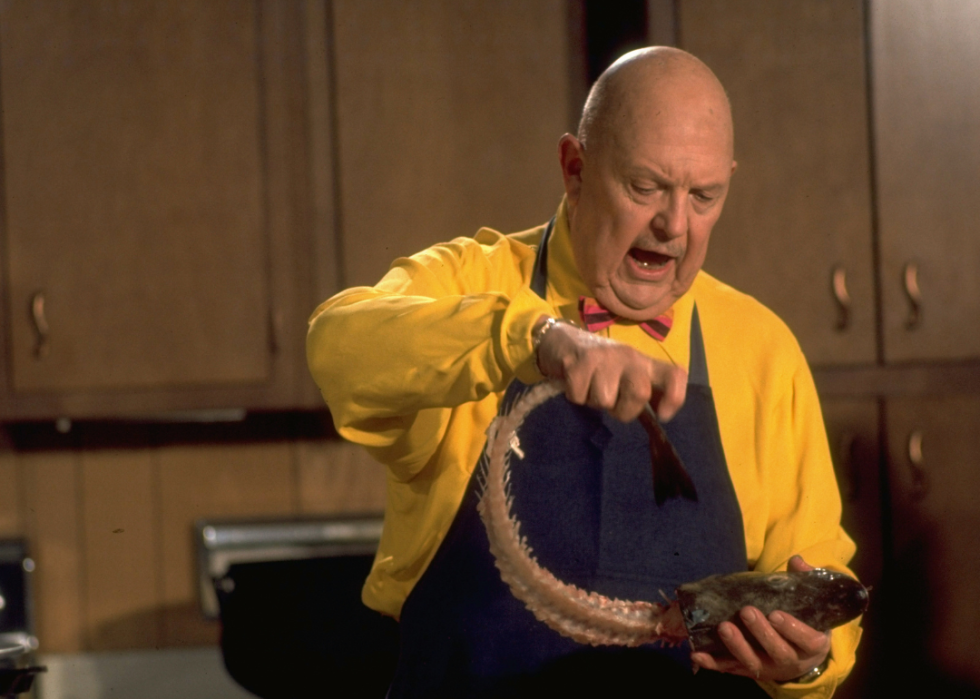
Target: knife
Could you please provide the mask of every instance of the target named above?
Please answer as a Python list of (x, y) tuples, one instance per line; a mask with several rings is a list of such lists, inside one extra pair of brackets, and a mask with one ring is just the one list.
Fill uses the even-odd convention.
[(654, 497), (658, 506), (662, 506), (667, 499), (681, 497), (696, 502), (698, 501), (697, 491), (677, 452), (669, 441), (651, 404), (647, 403), (638, 418), (648, 435), (649, 439), (653, 480)]

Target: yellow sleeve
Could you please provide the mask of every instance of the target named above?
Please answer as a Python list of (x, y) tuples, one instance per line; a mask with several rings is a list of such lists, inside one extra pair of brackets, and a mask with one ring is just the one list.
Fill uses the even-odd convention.
[(341, 292), (318, 307), (311, 318), (307, 341), (307, 354), (310, 370), (324, 397), (339, 433), (348, 440), (370, 447), (374, 455), (392, 468), (394, 476), (407, 481), (420, 470), (438, 447), (454, 407), (503, 391), (514, 375), (533, 381), (540, 378), (532, 361), (531, 328), (540, 315), (554, 313), (528, 286), (536, 249), (490, 230), (483, 230), (473, 239), (462, 238), (395, 261), (386, 276), (374, 287), (357, 287)]
[[(799, 554), (812, 566), (829, 568), (853, 575), (847, 566), (855, 551), (855, 545), (840, 525), (841, 503), (816, 389), (802, 354), (796, 349), (797, 357), (788, 389), (773, 409), (768, 452), (774, 457), (769, 466), (770, 507), (768, 533), (756, 568), (763, 570), (785, 569), (790, 555)], [(856, 649), (861, 635), (859, 619), (832, 631), (830, 657), (827, 669), (816, 681), (806, 684), (764, 684), (763, 688), (772, 696), (780, 699), (811, 698), (829, 698), (854, 666)]]
[[(785, 570), (792, 555), (800, 554), (809, 564), (853, 574), (847, 567), (856, 547), (840, 525), (841, 503), (818, 397), (808, 365), (794, 337), (782, 321), (756, 301), (720, 283), (702, 272), (695, 285), (705, 338), (710, 380), (716, 404), (723, 447), (743, 515), (749, 566), (761, 572)], [(782, 699), (829, 697), (853, 667), (861, 629), (858, 620), (833, 630), (829, 668), (811, 684), (759, 683), (770, 696)]]

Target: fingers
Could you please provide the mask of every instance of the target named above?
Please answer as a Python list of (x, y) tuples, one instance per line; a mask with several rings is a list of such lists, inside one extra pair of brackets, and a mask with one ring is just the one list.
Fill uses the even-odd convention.
[(806, 572), (816, 569), (810, 565), (799, 555), (795, 555), (790, 558), (787, 568), (791, 572)]
[(730, 622), (723, 622), (719, 625), (718, 632), (720, 637), (733, 657), (715, 657), (703, 652), (692, 653), (691, 658), (695, 667), (760, 679), (767, 679), (765, 656), (756, 651), (751, 645), (738, 627)]
[(658, 402), (655, 407), (659, 418), (664, 421), (672, 419), (680, 409), (685, 401), (688, 375), (684, 369), (659, 362), (656, 370), (661, 373), (654, 379), (654, 385), (660, 386), (662, 391)]
[(816, 630), (787, 613), (779, 611), (774, 611), (769, 615), (768, 620), (771, 626), (780, 636), (793, 644), (799, 650), (802, 657), (809, 660), (814, 657), (826, 655), (830, 648), (830, 634)]
[[(786, 667), (790, 677), (797, 677), (807, 669), (798, 666), (801, 660), (796, 648), (792, 646), (757, 608), (747, 607), (740, 612), (740, 617), (748, 630), (759, 644), (770, 662), (779, 667)], [(747, 640), (743, 637), (740, 643), (733, 643), (737, 649), (733, 649), (733, 654), (759, 677), (765, 665), (763, 657), (754, 650)]]
[(692, 661), (698, 667), (751, 677), (762, 680), (787, 681), (797, 678), (822, 662), (830, 651), (830, 635), (815, 630), (786, 613), (776, 611), (766, 617), (755, 607), (746, 607), (740, 613), (740, 618), (746, 629), (745, 634), (735, 624), (724, 622), (718, 626), (719, 635), (731, 654), (732, 658), (716, 658), (705, 653), (692, 653)]
[(538, 350), (538, 363), (544, 375), (564, 380), (566, 396), (570, 402), (608, 411), (614, 417), (625, 422), (635, 419), (648, 403), (655, 405), (661, 420), (673, 417), (683, 404), (686, 392), (687, 378), (684, 370), (665, 363), (656, 361), (626, 345), (597, 336), (569, 325), (558, 325), (547, 333)]

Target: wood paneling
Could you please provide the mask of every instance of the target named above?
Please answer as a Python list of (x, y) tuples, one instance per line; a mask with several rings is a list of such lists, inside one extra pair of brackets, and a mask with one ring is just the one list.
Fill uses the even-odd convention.
[(338, 184), (335, 172), (333, 154), (336, 144), (334, 73), (330, 52), (333, 47), (332, 14), (328, 9), (326, 0), (305, 0), (305, 38), (308, 105), (310, 186), (312, 206), (311, 217), (312, 244), (310, 250), (314, 264), (313, 295), (318, 302), (340, 291), (339, 280), (342, 276), (336, 224), (337, 218), (336, 200)]
[(81, 452), (81, 486), (84, 553), (85, 557), (83, 594), (86, 630), (86, 648), (92, 650), (159, 646), (160, 634), (157, 613), (160, 580), (159, 523), (155, 491), (155, 472), (151, 451), (143, 449)]
[[(980, 18), (980, 3), (957, 0), (937, 0), (925, 4), (914, 0), (877, 0), (870, 3), (870, 36), (872, 55), (875, 135), (880, 229), (885, 360), (980, 358), (980, 236), (978, 230), (980, 203), (974, 190), (980, 166), (980, 44), (976, 41)], [(917, 263), (922, 300), (920, 324), (909, 328), (909, 303), (902, 283), (906, 264)]]
[(268, 444), (165, 448), (159, 452), (160, 484), (162, 595), (160, 601), (163, 611), (162, 644), (172, 646), (212, 643), (217, 640), (218, 626), (212, 622), (205, 622), (199, 612), (196, 578), (197, 568), (193, 536), (193, 523), (200, 518), (289, 517), (296, 512), (296, 482), (290, 444)]
[(367, 454), (361, 447), (342, 441), (307, 441), (295, 443), (298, 460), (299, 510), (304, 514), (315, 514), (383, 512), (385, 503), (386, 469)]
[(433, 243), (474, 234), (483, 225), (510, 232), (538, 225), (553, 215), (563, 193), (557, 157), (557, 140), (568, 129), (569, 90), (566, 4), (559, 0), (483, 2), (477, 0), (416, 2), (341, 0), (332, 3), (338, 115), (344, 285), (375, 284), (395, 257), (413, 253)]
[[(871, 363), (876, 359), (870, 174), (862, 9), (860, 0), (765, 0), (733, 3), (722, 0), (683, 0), (679, 5), (679, 45), (702, 59), (713, 69), (728, 92), (733, 110), (737, 167), (723, 214), (713, 233), (705, 269), (736, 288), (756, 297), (790, 324), (811, 364)], [(837, 332), (838, 307), (831, 290), (832, 269), (842, 264), (852, 305), (847, 330)]]
[[(307, 33), (318, 31), (304, 14), (305, 3), (292, 0), (262, 3), (261, 24), (262, 83), (265, 98), (264, 151), (267, 176), (268, 246), (264, 253), (274, 292), (266, 326), (273, 359), (271, 395), (264, 398), (272, 405), (304, 405), (322, 407), (322, 400), (306, 366), (304, 349), (308, 317), (319, 299), (314, 296), (312, 286), (316, 268), (335, 264), (334, 260), (314, 260), (310, 250), (311, 222), (316, 221), (311, 210), (311, 186), (320, 182), (312, 178), (311, 162), (326, 167), (319, 159), (327, 156), (319, 142), (312, 161), (308, 158), (309, 134), (312, 129), (320, 130), (321, 126), (309, 123), (307, 65), (305, 50), (311, 40)], [(265, 308), (249, 309), (250, 313), (265, 314)], [(328, 234), (324, 229), (312, 229), (319, 234)]]
[(148, 431), (135, 428), (131, 447), (87, 448), (84, 441), (99, 442), (92, 433), (75, 448), (50, 451), (0, 449), (0, 500), (6, 504), (0, 515), (0, 536), (25, 536), (38, 566), (34, 578), (38, 637), (45, 652), (217, 644), (220, 628), (217, 622), (204, 620), (199, 610), (194, 524), (198, 518), (224, 519), (279, 518), (352, 512), (382, 512), (384, 505), (386, 471), (359, 447), (341, 441), (315, 440), (152, 446)]
[(23, 496), (21, 482), (23, 478), (19, 471), (17, 461), (13, 453), (0, 445), (0, 538), (12, 538), (21, 536), (25, 533), (22, 518)]
[(38, 638), (42, 652), (66, 652), (79, 651), (85, 648), (85, 608), (84, 547), (80, 506), (81, 498), (81, 468), (79, 456), (71, 451), (17, 455), (18, 465), (24, 479), (24, 501), (21, 505), (25, 513), (25, 530), (36, 565), (33, 577)]

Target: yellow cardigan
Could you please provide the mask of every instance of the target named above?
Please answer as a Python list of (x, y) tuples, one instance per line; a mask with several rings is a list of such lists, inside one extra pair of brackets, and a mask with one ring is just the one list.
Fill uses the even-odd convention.
[[(564, 204), (559, 209), (549, 250), (547, 299), (541, 299), (528, 287), (543, 226), (507, 236), (484, 228), (473, 238), (459, 238), (396, 261), (377, 286), (349, 288), (320, 305), (311, 318), (307, 346), (308, 362), (342, 437), (365, 446), (388, 470), (385, 525), (375, 563), (362, 591), (365, 604), (395, 617), (446, 535), (485, 441), (484, 433), (510, 380), (516, 376), (528, 384), (542, 379), (533, 362), (531, 327), (542, 314), (578, 321), (578, 295), (590, 293), (575, 271)], [(723, 448), (743, 516), (749, 568), (764, 571), (784, 570), (790, 556), (800, 554), (811, 564), (845, 571), (856, 547), (839, 525), (841, 505), (816, 392), (805, 360), (790, 330), (764, 306), (701, 271), (689, 292), (675, 303), (673, 330), (659, 343), (634, 325), (612, 325), (601, 334), (636, 347), (654, 358), (688, 368), (691, 312), (697, 301)], [(855, 621), (833, 632), (830, 668), (812, 685), (762, 685), (774, 697), (828, 697), (853, 665), (861, 629)]]

